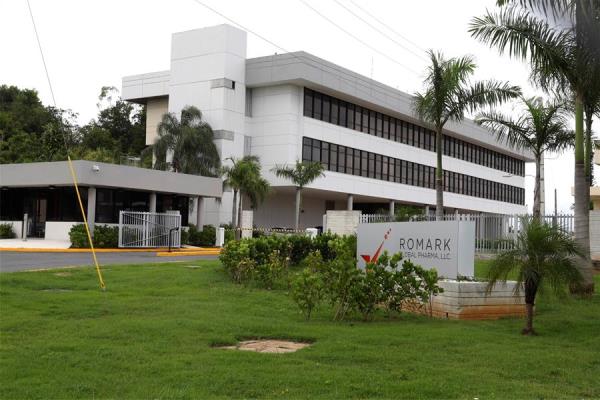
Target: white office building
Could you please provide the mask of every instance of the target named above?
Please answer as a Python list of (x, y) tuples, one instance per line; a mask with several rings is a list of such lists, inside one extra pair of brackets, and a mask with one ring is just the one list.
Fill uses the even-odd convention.
[[(147, 144), (153, 143), (161, 116), (168, 111), (177, 114), (188, 104), (198, 107), (215, 132), (215, 141), (224, 162), (228, 157), (259, 156), (263, 170), (273, 189), (271, 195), (254, 213), (254, 224), (260, 227), (292, 227), (294, 218), (294, 186), (288, 181), (276, 178), (271, 170), (275, 165), (292, 164), (297, 160), (320, 161), (326, 166), (326, 175), (307, 187), (303, 195), (301, 227), (321, 226), (325, 210), (361, 209), (367, 212), (390, 208), (401, 203), (435, 208), (434, 172), (435, 168), (434, 133), (413, 116), (410, 95), (304, 52), (280, 54), (248, 59), (246, 55), (246, 33), (229, 25), (211, 27), (178, 33), (172, 35), (170, 70), (123, 77), (122, 98), (147, 106)], [(524, 188), (525, 162), (533, 161), (529, 155), (511, 149), (496, 140), (489, 132), (469, 120), (458, 124), (449, 123), (444, 133), (445, 203), (448, 212), (492, 213), (513, 214), (526, 212)], [(217, 224), (231, 222), (232, 193), (225, 191), (221, 201), (206, 199), (202, 205), (203, 223)]]

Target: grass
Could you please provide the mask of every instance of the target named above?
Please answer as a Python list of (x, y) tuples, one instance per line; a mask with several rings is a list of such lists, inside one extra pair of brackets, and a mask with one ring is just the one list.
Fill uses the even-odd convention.
[[(524, 322), (518, 319), (468, 322), (433, 320), (421, 316), (401, 315), (388, 320), (379, 314), (374, 322), (331, 322), (329, 308), (320, 309), (312, 321), (305, 322), (285, 292), (239, 287), (228, 282), (217, 261), (205, 262), (104, 267), (108, 291), (99, 292), (93, 268), (83, 268), (48, 271), (0, 274), (0, 398), (387, 398), (600, 398), (600, 295), (588, 300), (541, 300), (535, 322), (540, 336), (524, 338), (518, 333)], [(210, 345), (231, 343), (246, 337), (292, 338), (315, 341), (311, 347), (292, 354), (278, 355), (215, 349)]]

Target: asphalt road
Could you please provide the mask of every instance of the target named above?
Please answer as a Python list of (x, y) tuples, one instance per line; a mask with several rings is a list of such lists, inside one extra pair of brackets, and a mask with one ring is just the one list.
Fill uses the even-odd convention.
[[(36, 269), (55, 268), (69, 266), (80, 266), (93, 265), (92, 253), (37, 253), (15, 252), (0, 252), (0, 272), (12, 272)], [(157, 257), (155, 252), (119, 252), (117, 253), (97, 253), (98, 260), (101, 265), (120, 264), (136, 264), (170, 262), (187, 262), (197, 260), (209, 260), (216, 259), (218, 256), (191, 256)]]

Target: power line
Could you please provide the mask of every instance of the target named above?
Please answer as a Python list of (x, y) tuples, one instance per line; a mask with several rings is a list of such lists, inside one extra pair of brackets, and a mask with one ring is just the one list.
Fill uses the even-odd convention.
[(398, 36), (414, 46), (415, 47), (424, 52), (428, 51), (414, 42), (395, 30), (387, 24), (359, 5), (353, 0), (349, 0), (353, 5), (362, 11), (369, 16)]
[(393, 62), (416, 75), (419, 76), (420, 74), (411, 68), (405, 65), (392, 57), (372, 46), (336, 23), (313, 7), (304, 0), (298, 0), (301, 2), (307, 7), (334, 26), (354, 39), (360, 43)]
[(380, 34), (396, 44), (400, 47), (404, 49), (422, 60), (427, 61), (427, 58), (422, 54), (417, 53), (396, 40), (392, 37), (375, 26), (363, 18), (345, 5), (339, 0), (334, 0), (337, 4), (355, 17), (363, 22)]
[[(232, 24), (246, 31), (287, 54), (292, 57), (303, 63), (305, 63), (304, 59), (269, 39), (262, 35), (248, 28), (232, 19), (215, 9), (206, 4), (202, 1), (198, 0), (192, 0), (197, 4), (209, 10), (223, 18)], [(345, 78), (342, 76), (338, 76), (338, 78), (350, 84), (354, 85), (356, 82), (352, 80)], [(323, 72), (331, 72), (314, 65), (312, 66), (316, 68)]]
[[(27, 0), (27, 4), (35, 34), (43, 65), (50, 90), (53, 104), (56, 109), (56, 103), (54, 93), (49, 74), (41, 44), (38, 33), (35, 21), (30, 4), (30, 0)], [(64, 140), (64, 134), (63, 137)]]

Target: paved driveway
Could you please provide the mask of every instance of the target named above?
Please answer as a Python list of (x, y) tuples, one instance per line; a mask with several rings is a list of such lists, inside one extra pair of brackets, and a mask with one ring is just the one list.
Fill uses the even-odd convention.
[[(92, 253), (35, 253), (13, 252), (0, 252), (0, 272), (11, 272), (45, 268), (54, 268), (68, 266), (76, 266), (93, 265)], [(159, 257), (155, 255), (155, 252), (117, 252), (115, 253), (97, 253), (98, 260), (101, 265), (120, 264), (135, 264), (169, 262), (185, 262), (197, 260), (214, 260), (219, 256), (189, 256)]]

